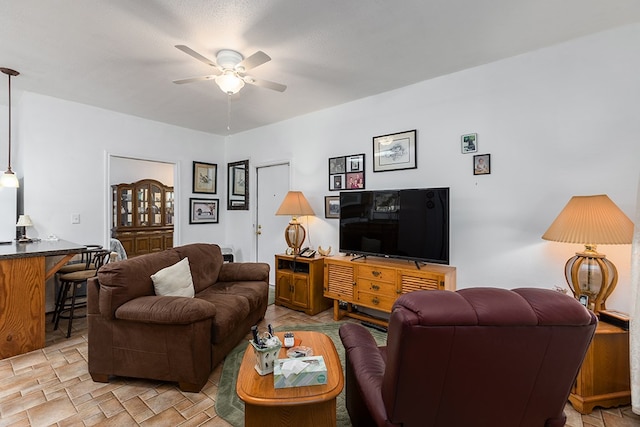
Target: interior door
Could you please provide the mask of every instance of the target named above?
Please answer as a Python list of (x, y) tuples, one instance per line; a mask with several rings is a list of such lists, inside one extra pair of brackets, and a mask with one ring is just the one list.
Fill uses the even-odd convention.
[(275, 272), (274, 255), (284, 253), (287, 247), (284, 237), (284, 231), (291, 218), (287, 216), (275, 216), (276, 212), (290, 188), (290, 170), (289, 163), (256, 167), (257, 178), (256, 183), (257, 210), (256, 235), (256, 261), (270, 264), (270, 284), (275, 284)]

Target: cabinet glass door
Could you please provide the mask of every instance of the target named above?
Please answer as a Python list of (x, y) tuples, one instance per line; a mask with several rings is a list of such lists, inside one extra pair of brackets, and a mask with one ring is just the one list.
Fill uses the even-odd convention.
[(149, 190), (148, 186), (142, 186), (137, 188), (137, 226), (144, 226), (148, 225), (149, 221)]
[(150, 221), (152, 226), (162, 226), (162, 189), (155, 185), (151, 184), (151, 189), (150, 210), (151, 208), (150, 217)]
[[(121, 188), (119, 191), (119, 195), (118, 199), (113, 200), (115, 205), (118, 200), (120, 205), (119, 213), (114, 213), (114, 221), (119, 221), (118, 226), (131, 226), (133, 222), (133, 192), (132, 188)], [(117, 205), (115, 207), (117, 210)]]
[(174, 225), (174, 194), (172, 190), (166, 190), (165, 195), (165, 225)]

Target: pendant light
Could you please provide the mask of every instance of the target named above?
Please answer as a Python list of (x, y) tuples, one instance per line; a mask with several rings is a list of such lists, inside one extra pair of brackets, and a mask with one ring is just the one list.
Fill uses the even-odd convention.
[(8, 68), (0, 68), (1, 72), (8, 75), (8, 101), (9, 99), (8, 108), (9, 112), (8, 113), (9, 120), (8, 125), (8, 168), (0, 177), (0, 187), (17, 188), (19, 187), (19, 181), (15, 174), (11, 168), (11, 114), (12, 110), (11, 105), (11, 76), (19, 76), (19, 72)]

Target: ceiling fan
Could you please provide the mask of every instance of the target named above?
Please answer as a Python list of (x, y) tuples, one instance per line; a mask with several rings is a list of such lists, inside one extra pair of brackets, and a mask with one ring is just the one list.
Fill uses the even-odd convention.
[(263, 52), (259, 51), (246, 58), (236, 51), (225, 49), (221, 50), (217, 53), (215, 62), (207, 58), (184, 45), (176, 45), (175, 47), (187, 54), (214, 68), (214, 74), (210, 75), (176, 80), (172, 81), (177, 84), (181, 84), (214, 79), (222, 91), (230, 95), (234, 94), (241, 90), (246, 83), (282, 92), (286, 90), (287, 86), (275, 82), (264, 80), (260, 80), (245, 74), (246, 72), (271, 60), (269, 56)]

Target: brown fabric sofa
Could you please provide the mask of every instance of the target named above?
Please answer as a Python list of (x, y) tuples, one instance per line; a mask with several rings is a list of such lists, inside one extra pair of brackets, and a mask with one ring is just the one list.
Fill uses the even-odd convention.
[(457, 291), (416, 291), (399, 297), (394, 305), (389, 324), (387, 347), (378, 347), (368, 331), (358, 324), (344, 324), (339, 330), (346, 354), (346, 404), (353, 426), (448, 427), (452, 426), (497, 427), (561, 427), (566, 421), (563, 409), (596, 328), (597, 318), (573, 298), (555, 291), (540, 289), (519, 289), (471, 288)]
[[(212, 370), (249, 331), (251, 327), (264, 317), (268, 301), (269, 265), (264, 263), (224, 263), (220, 248), (211, 244), (192, 244), (108, 264), (99, 270), (97, 277), (88, 282), (88, 346), (89, 372), (94, 381), (107, 382), (112, 375), (178, 382), (181, 391), (200, 392)], [(195, 292), (195, 298), (155, 295), (151, 274), (174, 264), (188, 256)]]

